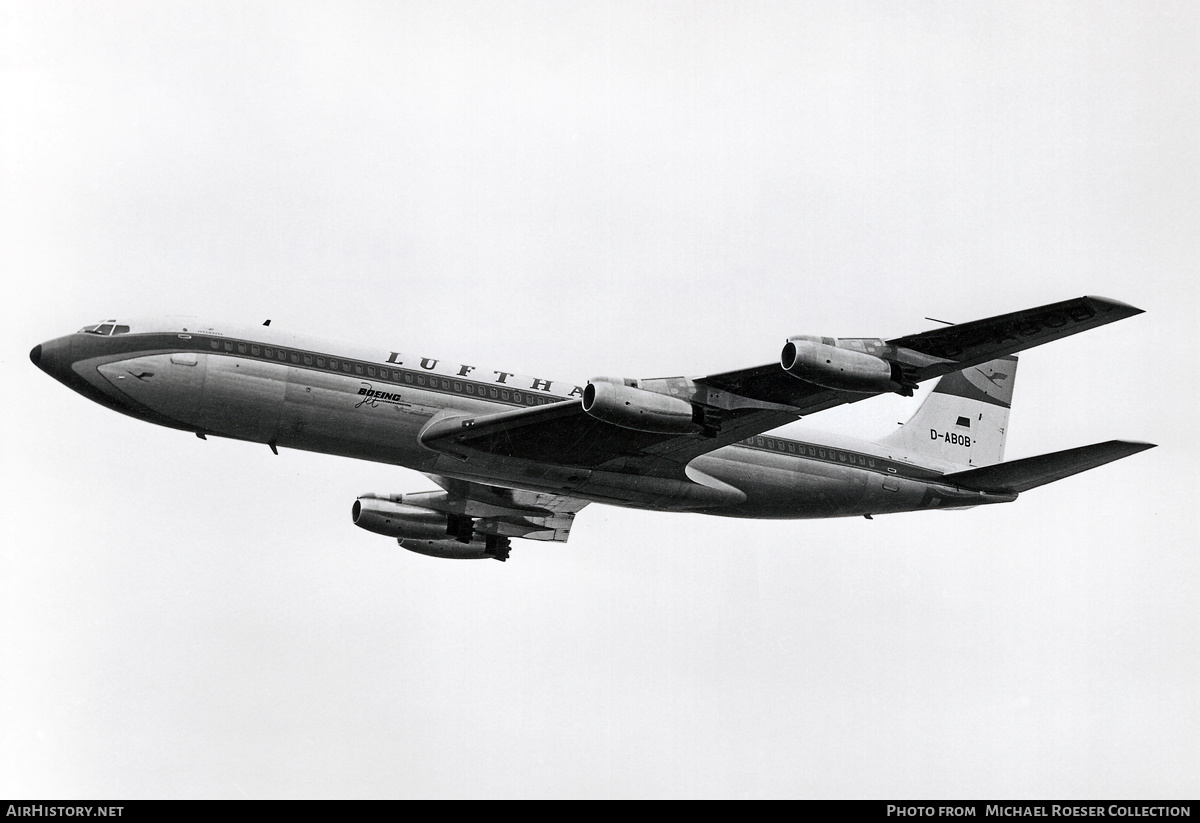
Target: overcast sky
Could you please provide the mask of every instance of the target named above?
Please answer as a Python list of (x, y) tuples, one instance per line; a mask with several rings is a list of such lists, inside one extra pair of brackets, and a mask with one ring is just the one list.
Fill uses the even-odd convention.
[[(1194, 360), (1200, 213), (1200, 14), (1193, 3), (493, 3), (2, 2), (0, 8), (0, 268), (3, 278), (3, 484), (0, 513), (0, 797), (651, 797), (1194, 798), (1200, 791), (1200, 569)], [(405, 469), (193, 436), (136, 422), (80, 398), (30, 365), (30, 347), (104, 318), (178, 313), (282, 328), (554, 378), (699, 374), (772, 361), (787, 335), (895, 336), (1026, 307), (1090, 293), (1132, 302), (1148, 313), (1022, 355), (1006, 453), (1012, 459), (1117, 437), (1158, 442), (1159, 448), (989, 508), (824, 521), (755, 522), (588, 507), (565, 545), (516, 542), (509, 563), (435, 561), (352, 526), (349, 509), (357, 494), (431, 489), (428, 479)], [(797, 424), (876, 437), (913, 413), (914, 401), (883, 397)]]

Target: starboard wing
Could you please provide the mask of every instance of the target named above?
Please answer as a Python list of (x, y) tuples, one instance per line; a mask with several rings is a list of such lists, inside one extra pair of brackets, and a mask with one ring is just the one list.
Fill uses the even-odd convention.
[[(696, 378), (662, 378), (627, 382), (641, 390), (683, 399), (698, 410), (696, 431), (650, 432), (625, 427), (588, 415), (580, 401), (574, 400), (481, 416), (451, 415), (432, 420), (419, 437), (425, 446), (468, 460), (515, 460), (529, 464), (638, 473), (650, 476), (679, 477), (694, 457), (811, 414), (880, 394), (884, 390), (850, 391), (826, 388), (790, 375), (778, 362)], [(898, 366), (908, 384), (915, 384), (1138, 314), (1143, 311), (1120, 301), (1086, 295), (1075, 299), (888, 340), (845, 341)]]

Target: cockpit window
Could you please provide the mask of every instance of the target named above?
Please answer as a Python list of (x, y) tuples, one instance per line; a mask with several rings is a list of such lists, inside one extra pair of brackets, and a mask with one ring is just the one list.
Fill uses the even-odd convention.
[(115, 321), (106, 321), (105, 323), (87, 326), (80, 329), (78, 333), (86, 333), (107, 336), (125, 334), (130, 332), (130, 326), (115, 324)]

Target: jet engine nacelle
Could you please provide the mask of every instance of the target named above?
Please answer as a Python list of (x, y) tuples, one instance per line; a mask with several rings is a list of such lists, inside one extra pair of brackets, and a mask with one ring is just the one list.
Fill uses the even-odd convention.
[(372, 532), (391, 537), (419, 540), (443, 540), (447, 539), (449, 519), (446, 514), (416, 506), (399, 503), (389, 500), (364, 497), (356, 500), (352, 509), (353, 522), (358, 526)]
[(695, 409), (689, 401), (668, 395), (648, 391), (631, 386), (624, 381), (607, 378), (595, 378), (585, 387), (583, 395), (583, 410), (591, 416), (620, 427), (640, 431), (662, 433), (678, 433), (698, 431), (700, 427)]
[(439, 558), (460, 559), (493, 559), (503, 561), (509, 557), (510, 542), (507, 537), (495, 534), (481, 534), (474, 532), (474, 521), (471, 517), (451, 515), (415, 505), (400, 503), (390, 499), (366, 495), (355, 500), (352, 510), (353, 523), (358, 526), (375, 533), (396, 538), (401, 547), (417, 553)]
[(404, 549), (428, 556), (446, 559), (492, 559), (504, 561), (509, 557), (509, 541), (505, 538), (500, 538), (492, 535), (474, 537), (469, 543), (465, 544), (452, 539), (431, 540), (423, 539), (400, 538), (397, 543)]
[(914, 384), (905, 380), (900, 365), (867, 352), (841, 347), (834, 338), (832, 344), (823, 341), (832, 339), (802, 336), (788, 339), (781, 354), (781, 366), (790, 375), (822, 387), (845, 391), (865, 392), (891, 391), (911, 396)]

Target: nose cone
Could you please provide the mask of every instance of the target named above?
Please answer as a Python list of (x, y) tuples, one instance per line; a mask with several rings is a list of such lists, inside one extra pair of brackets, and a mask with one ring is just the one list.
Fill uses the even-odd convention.
[(97, 367), (108, 359), (120, 359), (120, 353), (111, 351), (111, 338), (84, 334), (75, 334), (54, 339), (35, 346), (30, 352), (30, 359), (39, 369), (74, 391), (108, 408), (147, 419), (148, 411), (140, 407), (136, 413), (132, 411), (130, 398), (119, 391), (104, 377)]
[(67, 382), (71, 374), (71, 361), (70, 342), (69, 338), (57, 338), (34, 347), (30, 352), (30, 358), (34, 365), (59, 381)]

